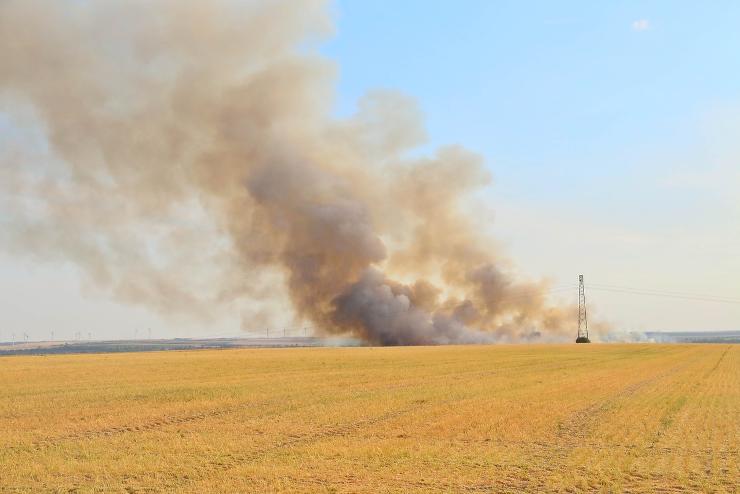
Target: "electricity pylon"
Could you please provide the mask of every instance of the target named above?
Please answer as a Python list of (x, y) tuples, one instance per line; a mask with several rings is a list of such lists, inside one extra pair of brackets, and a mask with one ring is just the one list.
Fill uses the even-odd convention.
[(590, 343), (588, 335), (587, 313), (586, 306), (584, 283), (584, 281), (582, 273), (579, 277), (579, 297), (578, 320), (578, 330), (576, 343)]

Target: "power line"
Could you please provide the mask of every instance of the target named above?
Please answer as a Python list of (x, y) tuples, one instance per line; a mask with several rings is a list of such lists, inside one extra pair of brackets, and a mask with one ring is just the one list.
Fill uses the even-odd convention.
[(734, 304), (740, 304), (740, 299), (734, 299), (705, 295), (685, 295), (668, 292), (657, 291), (644, 289), (626, 288), (614, 288), (602, 286), (594, 286), (589, 283), (589, 288), (592, 290), (603, 291), (636, 295), (643, 295), (677, 299), (697, 301), (701, 301)]
[(597, 287), (607, 289), (613, 289), (633, 291), (647, 292), (671, 295), (690, 297), (706, 298), (726, 300), (734, 302), (740, 302), (740, 299), (718, 295), (701, 294), (693, 292), (689, 292), (670, 290), (648, 288), (630, 287), (621, 286), (598, 283), (589, 283), (589, 287)]

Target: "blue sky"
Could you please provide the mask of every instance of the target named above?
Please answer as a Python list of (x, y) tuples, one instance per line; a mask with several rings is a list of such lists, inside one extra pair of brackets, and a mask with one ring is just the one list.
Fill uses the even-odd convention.
[[(320, 51), (337, 65), (336, 113), (341, 116), (352, 113), (359, 98), (370, 89), (395, 89), (414, 97), (425, 114), (429, 141), (419, 152), (429, 152), (439, 145), (457, 143), (483, 155), (495, 181), (482, 195), (495, 209), (490, 229), (524, 276), (551, 278), (556, 285), (574, 282), (582, 272), (588, 282), (740, 298), (740, 28), (740, 3), (728, 1), (581, 1), (559, 2), (503, 1), (339, 0), (330, 5), (335, 19), (335, 35), (321, 44)], [(8, 339), (7, 328), (30, 332), (31, 338), (46, 338), (49, 327), (62, 327), (56, 336), (70, 338), (76, 327), (106, 327), (101, 337), (132, 337), (131, 328), (153, 327), (155, 336), (175, 336), (174, 328), (144, 309), (122, 306), (81, 285), (73, 268), (23, 262), (0, 254), (1, 340)], [(587, 294), (594, 310), (623, 330), (740, 329), (740, 305), (711, 303), (592, 291)], [(224, 333), (232, 328), (181, 327), (178, 336)], [(36, 311), (36, 300), (45, 300), (47, 311)]]
[[(337, 62), (339, 72), (337, 114), (351, 114), (357, 99), (367, 90), (378, 87), (399, 90), (415, 97), (425, 114), (430, 148), (456, 142), (484, 155), (496, 182), (487, 192), (497, 211), (491, 229), (525, 274), (568, 282), (583, 270), (587, 280), (616, 285), (740, 297), (740, 207), (736, 195), (740, 188), (740, 146), (735, 145), (740, 124), (740, 5), (735, 2), (641, 1), (598, 2), (464, 1), (340, 1), (335, 4), (336, 34), (321, 50)], [(598, 310), (624, 329), (740, 328), (739, 306), (691, 302), (601, 292), (591, 294)]]
[[(339, 1), (336, 7), (338, 23), (337, 36), (323, 50), (340, 64), (338, 112), (349, 112), (365, 90), (375, 87), (395, 88), (415, 96), (425, 111), (432, 145), (456, 141), (485, 154), (502, 180), (540, 173), (565, 181), (572, 186), (536, 188), (527, 180), (526, 188), (507, 191), (515, 195), (532, 194), (561, 198), (563, 193), (587, 195), (589, 182), (615, 174), (621, 179), (627, 167), (646, 151), (690, 132), (703, 112), (737, 99), (740, 6), (716, 1), (709, 6), (693, 2), (546, 2)], [(634, 29), (633, 23), (646, 20), (648, 28)]]

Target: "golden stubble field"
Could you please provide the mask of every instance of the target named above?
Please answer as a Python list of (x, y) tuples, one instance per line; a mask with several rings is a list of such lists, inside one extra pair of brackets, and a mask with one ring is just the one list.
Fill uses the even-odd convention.
[(273, 349), (0, 358), (0, 489), (4, 492), (71, 491), (155, 492), (309, 492), (583, 492), (738, 492), (740, 432), (740, 347), (728, 345), (572, 345), (554, 346), (501, 346), (376, 348)]

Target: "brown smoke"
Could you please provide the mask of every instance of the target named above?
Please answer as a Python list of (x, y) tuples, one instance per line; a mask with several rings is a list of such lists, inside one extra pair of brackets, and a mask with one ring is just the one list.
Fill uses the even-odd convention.
[(334, 66), (314, 53), (311, 42), (330, 34), (331, 25), (324, 2), (296, 0), (261, 2), (226, 0), (95, 1), (7, 0), (0, 3), (0, 108), (26, 133), (10, 139), (1, 156), (3, 247), (16, 253), (74, 262), (97, 287), (126, 302), (146, 305), (167, 314), (186, 314), (207, 319), (224, 310), (238, 310), (286, 295), (297, 320), (309, 320), (328, 333), (350, 333), (379, 344), (427, 344), (556, 339), (572, 332), (572, 310), (547, 306), (545, 283), (516, 282), (484, 233), (480, 233), (469, 195), (490, 181), (479, 156), (456, 146), (441, 149), (429, 158), (409, 158), (407, 152), (424, 141), (420, 112), (411, 100), (392, 92), (373, 92), (363, 99), (355, 116), (341, 121), (331, 117)]

